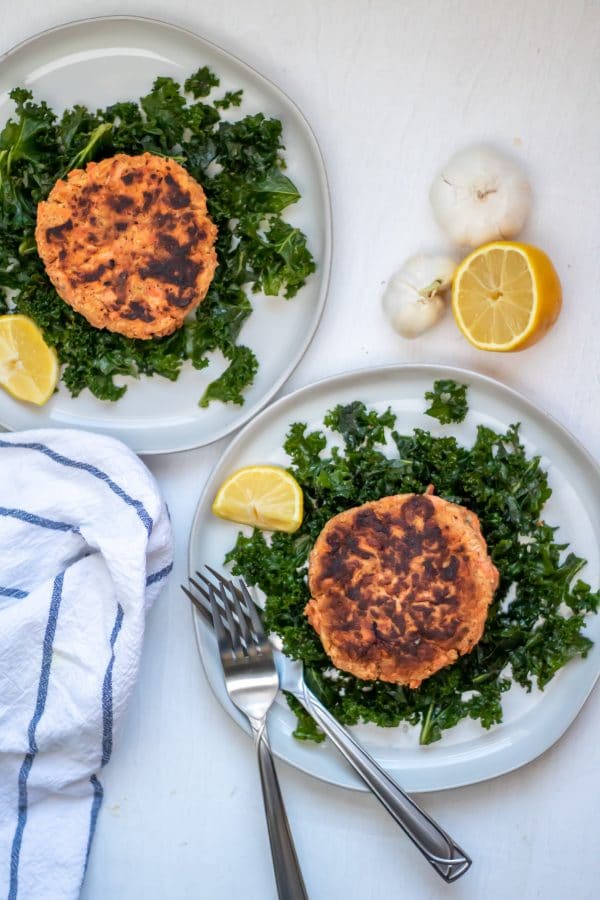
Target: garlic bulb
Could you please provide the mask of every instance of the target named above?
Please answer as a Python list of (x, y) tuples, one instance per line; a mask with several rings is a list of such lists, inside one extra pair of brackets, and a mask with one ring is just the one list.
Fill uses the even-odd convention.
[(430, 328), (444, 315), (445, 303), (441, 294), (450, 287), (456, 263), (452, 258), (441, 256), (432, 256), (421, 254), (409, 258), (399, 270), (391, 278), (382, 297), (384, 311), (395, 330), (405, 338), (416, 338)]
[(431, 187), (430, 200), (436, 220), (456, 245), (476, 247), (489, 241), (515, 237), (520, 232), (529, 214), (531, 203), (531, 188), (520, 166), (510, 158), (490, 147), (483, 145), (477, 145), (456, 153), (444, 167)]

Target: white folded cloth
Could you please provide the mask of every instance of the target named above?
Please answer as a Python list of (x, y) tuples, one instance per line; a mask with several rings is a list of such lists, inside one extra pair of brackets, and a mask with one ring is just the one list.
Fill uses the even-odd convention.
[(172, 568), (172, 542), (169, 515), (152, 475), (131, 450), (112, 438), (71, 430), (37, 430), (0, 435), (0, 897), (12, 900), (60, 900), (79, 896), (103, 793), (98, 773), (111, 757), (115, 735), (138, 673), (146, 614)]

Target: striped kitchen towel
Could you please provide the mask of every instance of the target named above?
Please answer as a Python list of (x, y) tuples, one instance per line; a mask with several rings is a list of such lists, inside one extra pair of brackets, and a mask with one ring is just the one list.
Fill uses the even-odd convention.
[(151, 473), (127, 447), (112, 438), (71, 430), (39, 430), (0, 435), (0, 897), (12, 900), (60, 900), (79, 896), (103, 793), (100, 772), (111, 756), (115, 737), (138, 672), (146, 614), (172, 568), (171, 529), (167, 510)]

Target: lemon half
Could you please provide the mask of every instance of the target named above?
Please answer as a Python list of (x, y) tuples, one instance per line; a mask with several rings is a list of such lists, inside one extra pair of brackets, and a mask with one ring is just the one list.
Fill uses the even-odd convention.
[(558, 276), (548, 256), (538, 248), (517, 242), (499, 241), (482, 246), (470, 254), (459, 266), (454, 277), (452, 291), (452, 308), (458, 326), (465, 337), (478, 349), (506, 352), (525, 349), (540, 340), (555, 322), (561, 309), (562, 291)]
[(265, 465), (244, 467), (236, 471), (221, 485), (213, 503), (212, 510), (215, 515), (228, 520), (266, 530), (292, 533), (300, 527), (303, 517), (303, 495), (301, 487), (293, 476), (282, 467)]
[(18, 314), (0, 315), (0, 385), (17, 399), (40, 405), (46, 403), (54, 391), (59, 377), (59, 363), (55, 350), (47, 345), (39, 328), (29, 317)]

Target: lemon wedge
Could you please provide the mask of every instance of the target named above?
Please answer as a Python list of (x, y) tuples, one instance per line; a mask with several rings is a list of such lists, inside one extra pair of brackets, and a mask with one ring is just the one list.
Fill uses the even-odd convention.
[(534, 344), (542, 338), (557, 319), (561, 308), (562, 294), (559, 278), (548, 256), (538, 248), (517, 242), (497, 241), (485, 245), (472, 252), (459, 266), (454, 277), (452, 291), (452, 308), (458, 327), (471, 344), (480, 349), (501, 352), (521, 350)]
[(300, 527), (303, 517), (303, 495), (301, 487), (292, 475), (283, 468), (276, 466), (259, 465), (242, 468), (236, 471), (222, 484), (213, 503), (212, 510), (215, 515), (228, 520), (266, 530), (292, 533)]
[(55, 351), (45, 343), (42, 333), (35, 323), (26, 316), (18, 314), (0, 315), (0, 386), (4, 387), (14, 398), (42, 406), (50, 398), (56, 386), (59, 375), (59, 362)]

